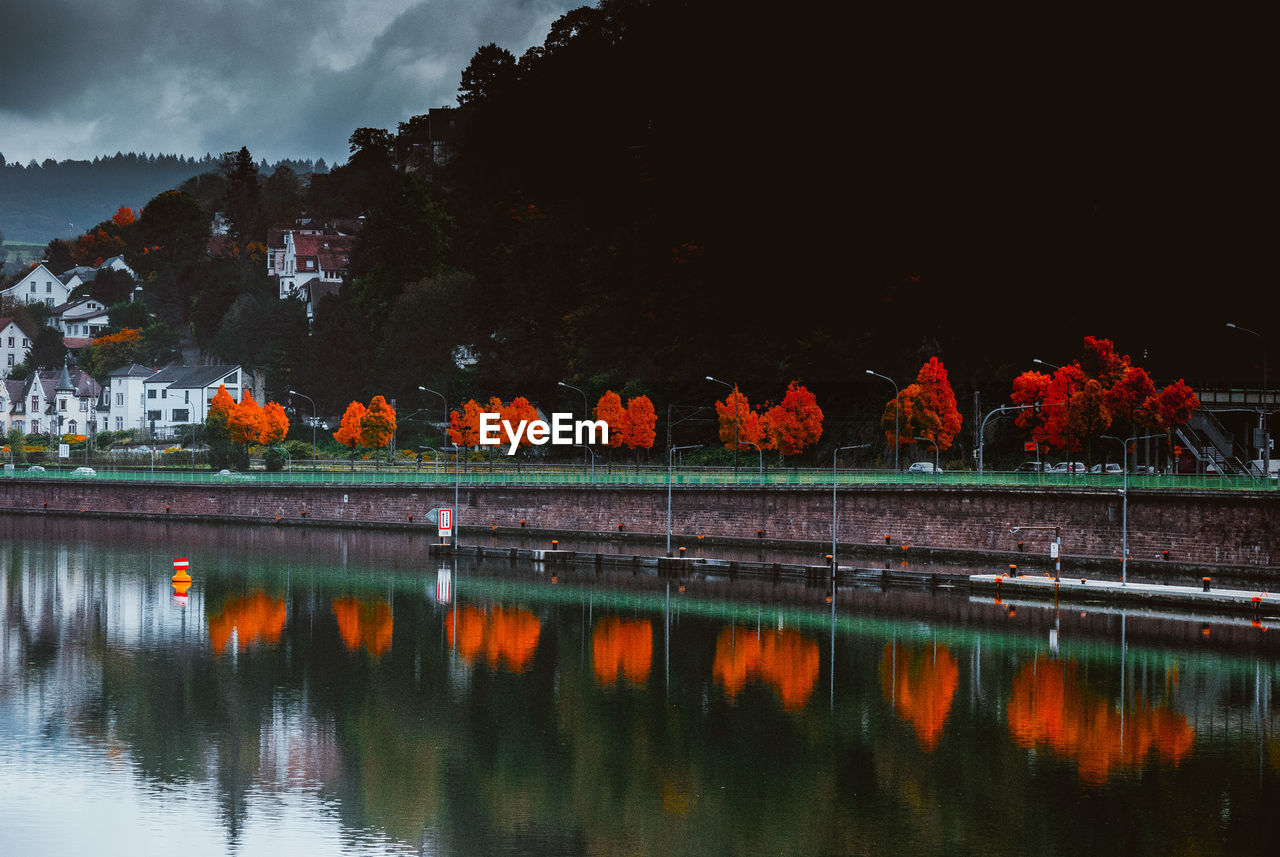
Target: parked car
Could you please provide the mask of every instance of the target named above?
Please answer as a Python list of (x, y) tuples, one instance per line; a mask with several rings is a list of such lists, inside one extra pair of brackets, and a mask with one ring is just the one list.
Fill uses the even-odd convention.
[(910, 465), (907, 472), (912, 473), (926, 473), (931, 474), (937, 472), (943, 472), (943, 468), (935, 466), (933, 462), (922, 461), (913, 463)]
[(92, 468), (85, 466), (81, 466), (74, 469), (71, 474), (74, 477), (96, 477), (96, 471)]
[(33, 473), (44, 473), (46, 469), (42, 466), (38, 465), (33, 465), (29, 467), (28, 466), (27, 471)]
[(1105, 464), (1097, 464), (1090, 468), (1090, 473), (1096, 474), (1115, 475), (1123, 475), (1123, 468), (1117, 463), (1107, 463)]
[(1087, 468), (1083, 462), (1075, 461), (1077, 462), (1060, 462), (1054, 465), (1050, 472), (1055, 473), (1068, 473), (1083, 474), (1087, 473)]
[(1042, 462), (1028, 461), (1021, 464), (1015, 469), (1014, 473), (1042, 473), (1051, 471), (1051, 465), (1047, 462)]
[(1130, 468), (1130, 473), (1136, 475), (1157, 475), (1158, 473), (1157, 469), (1153, 466), (1149, 465), (1135, 465)]

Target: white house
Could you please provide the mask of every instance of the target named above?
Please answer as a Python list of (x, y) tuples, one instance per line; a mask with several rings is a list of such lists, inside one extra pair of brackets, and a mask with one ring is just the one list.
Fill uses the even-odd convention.
[(34, 334), (25, 330), (12, 318), (0, 317), (0, 378), (8, 378), (12, 367), (24, 362), (27, 358), (34, 338)]
[(15, 301), (28, 304), (42, 302), (48, 306), (53, 307), (66, 302), (71, 290), (62, 279), (47, 268), (44, 263), (40, 263), (31, 271), (20, 279), (12, 286), (0, 293), (0, 297), (9, 297)]
[(101, 389), (94, 379), (82, 370), (70, 371), (64, 366), (61, 370), (33, 373), (23, 381), (11, 380), (5, 383), (4, 431), (14, 428), (28, 434), (50, 433), (87, 435), (92, 432), (96, 406)]
[(304, 218), (299, 220), (295, 228), (270, 230), (267, 260), (268, 276), (277, 279), (279, 298), (300, 297), (306, 302), (308, 320), (313, 319), (315, 307), (323, 296), (337, 293), (348, 271), (354, 238), (350, 235), (322, 226)]
[(208, 414), (209, 405), (221, 385), (225, 387), (232, 398), (238, 401), (249, 380), (239, 366), (169, 366), (157, 371), (133, 364), (108, 372), (108, 382), (99, 411), (101, 419), (108, 420), (110, 430), (139, 429), (151, 430), (159, 438), (172, 437), (176, 427), (193, 423), (203, 423)]
[(48, 325), (63, 332), (64, 338), (92, 338), (101, 334), (108, 325), (108, 314), (106, 306), (102, 302), (88, 298), (82, 298), (53, 307), (48, 320)]

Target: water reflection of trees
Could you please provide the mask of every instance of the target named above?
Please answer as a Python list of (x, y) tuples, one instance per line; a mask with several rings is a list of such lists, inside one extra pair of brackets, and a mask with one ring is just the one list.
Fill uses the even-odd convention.
[(602, 619), (597, 623), (592, 635), (592, 663), (597, 682), (604, 686), (612, 686), (623, 680), (632, 685), (641, 686), (647, 681), (651, 668), (653, 652), (653, 630), (650, 620), (630, 620), (610, 616)]
[(283, 598), (269, 596), (261, 590), (246, 596), (231, 596), (224, 601), (218, 613), (208, 618), (209, 639), (215, 654), (226, 651), (234, 631), (237, 639), (237, 650), (244, 652), (250, 644), (259, 643), (274, 644), (279, 642), (287, 619), (286, 605)]
[(816, 642), (791, 629), (751, 631), (731, 626), (721, 630), (716, 640), (713, 673), (715, 680), (723, 686), (728, 697), (733, 700), (752, 678), (770, 687), (778, 694), (785, 710), (798, 711), (805, 706), (817, 682), (820, 664), (819, 648)]
[(882, 692), (891, 702), (898, 717), (911, 724), (920, 743), (926, 751), (932, 751), (937, 745), (959, 684), (959, 666), (947, 647), (931, 646), (909, 647), (891, 643), (884, 646), (879, 670)]
[(512, 672), (521, 673), (527, 669), (537, 647), (542, 624), (533, 613), (526, 609), (497, 607), (485, 608), (466, 606), (458, 609), (456, 624), (453, 611), (446, 616), (446, 634), (450, 644), (456, 644), (459, 655), (470, 664), (482, 657), (491, 669), (502, 667)]
[(354, 651), (362, 647), (376, 657), (381, 657), (391, 646), (393, 630), (393, 618), (390, 604), (381, 599), (373, 603), (348, 596), (333, 599), (331, 605), (341, 638), (348, 649)]
[(1176, 764), (1183, 760), (1192, 748), (1194, 733), (1184, 717), (1165, 705), (1153, 706), (1139, 693), (1120, 706), (1112, 698), (1092, 691), (1079, 679), (1075, 662), (1037, 659), (1023, 667), (1013, 680), (1007, 710), (1009, 729), (1016, 744), (1029, 749), (1044, 743), (1058, 755), (1076, 759), (1079, 778), (1088, 784), (1104, 784), (1114, 769), (1140, 769), (1153, 752), (1163, 761)]

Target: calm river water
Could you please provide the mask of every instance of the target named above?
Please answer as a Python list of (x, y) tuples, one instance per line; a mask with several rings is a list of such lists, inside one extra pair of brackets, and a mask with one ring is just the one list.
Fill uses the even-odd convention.
[[(429, 557), (425, 536), (290, 529), (147, 525), (0, 516), (0, 853), (8, 855), (657, 855), (1274, 854), (1280, 790), (1280, 720), (1271, 702), (1280, 672), (1280, 630), (1242, 619), (1071, 610), (970, 598), (965, 590), (841, 589), (833, 611), (823, 588), (768, 580), (662, 579), (654, 574)], [(194, 583), (183, 598), (168, 581), (179, 557), (189, 559)]]

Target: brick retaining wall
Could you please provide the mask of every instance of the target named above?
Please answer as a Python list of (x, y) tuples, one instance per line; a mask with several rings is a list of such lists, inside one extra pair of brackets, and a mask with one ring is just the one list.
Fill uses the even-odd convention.
[[(1013, 536), (1013, 525), (1060, 525), (1066, 555), (1119, 558), (1121, 535), (1121, 501), (1113, 490), (894, 486), (841, 487), (837, 505), (840, 543), (848, 545), (903, 545), (977, 551), (1012, 551), (1022, 539), (1029, 553), (1045, 554), (1050, 533), (1034, 530)], [(8, 509), (137, 517), (167, 515), (269, 523), (277, 520), (427, 526), (423, 516), (434, 507), (454, 505), (452, 487), (380, 485), (184, 484), (6, 478), (0, 485), (0, 513)], [(1161, 559), (1165, 550), (1179, 563), (1267, 568), (1280, 564), (1280, 493), (1132, 490), (1129, 507), (1129, 553), (1134, 561)], [(485, 486), (461, 489), (458, 519), (463, 528), (520, 527), (591, 533), (629, 532), (662, 535), (666, 532), (667, 496), (666, 487), (594, 486), (575, 487)], [(831, 488), (674, 486), (672, 528), (677, 537), (755, 538), (760, 529), (766, 538), (831, 544)]]

